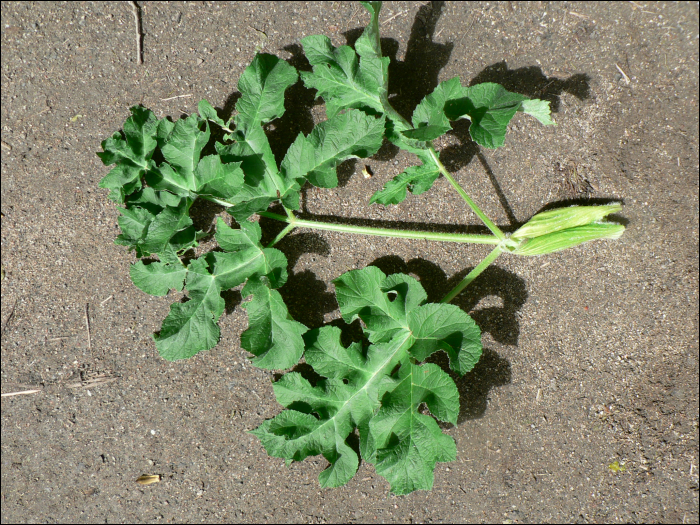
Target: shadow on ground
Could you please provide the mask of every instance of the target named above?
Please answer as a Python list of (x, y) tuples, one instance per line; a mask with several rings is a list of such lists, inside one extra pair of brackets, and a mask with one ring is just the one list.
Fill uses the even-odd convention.
[[(444, 2), (431, 2), (418, 9), (402, 61), (398, 59), (399, 41), (389, 38), (381, 38), (382, 53), (390, 58), (389, 92), (391, 104), (408, 120), (417, 104), (438, 85), (440, 71), (449, 61), (454, 46), (453, 42), (439, 43), (433, 41), (435, 29), (444, 7)], [(517, 312), (528, 297), (524, 282), (514, 274), (491, 266), (468, 288), (451, 302), (471, 314), (484, 333), (488, 333), (500, 344), (517, 345), (519, 330)], [(329, 256), (330, 248), (322, 236), (315, 233), (297, 233), (286, 237), (275, 246), (288, 257), (289, 279), (280, 291), (293, 318), (311, 328), (323, 327), (325, 315), (338, 309), (336, 301), (326, 284), (308, 270), (296, 273), (292, 270), (301, 256), (309, 253), (324, 257)], [(560, 93), (567, 92), (581, 99), (589, 98), (588, 75), (576, 75), (564, 80), (545, 76), (538, 66), (510, 70), (504, 61), (486, 68), (470, 81), (470, 85), (486, 82), (498, 82), (511, 91), (549, 101), (554, 111), (558, 110)], [(510, 382), (510, 364), (493, 350), (485, 349), (481, 361), (472, 372), (461, 378), (451, 372), (444, 356), (434, 357), (434, 361), (453, 376), (460, 390), (461, 404), (460, 422), (484, 414), (490, 388)], [(313, 107), (323, 102), (316, 99), (315, 90), (307, 89), (300, 78), (285, 94), (285, 115), (265, 127), (278, 164), (299, 133), (308, 134), (314, 128)], [(395, 256), (386, 256), (371, 262), (387, 274), (406, 273), (417, 277), (425, 289), (431, 302), (438, 302), (446, 291), (453, 288), (472, 270), (468, 267), (449, 279), (440, 267), (423, 259), (402, 260)], [(457, 171), (477, 158), (487, 173), (510, 223), (506, 231), (516, 229), (519, 224), (492, 169), (469, 135), (469, 121), (454, 122), (452, 133), (461, 144), (448, 147), (441, 152), (441, 157), (450, 171)], [(353, 219), (314, 215), (303, 210), (298, 214), (304, 218), (337, 223), (431, 231), (482, 233), (488, 231), (482, 226), (464, 226)], [(205, 200), (193, 206), (193, 216), (197, 226), (212, 234), (214, 217), (224, 209)], [(299, 71), (311, 71), (300, 44), (284, 47), (292, 56), (287, 61)], [(283, 223), (262, 218), (263, 244), (269, 243), (284, 227)], [(232, 115), (241, 93), (233, 92), (216, 112), (226, 121)], [(363, 339), (358, 322), (349, 326), (334, 320), (331, 324), (342, 327), (345, 342)], [(339, 184), (344, 186), (354, 172), (354, 159), (338, 167)], [(374, 158), (384, 161), (392, 159), (400, 150), (386, 141)], [(224, 291), (227, 313), (232, 312), (243, 299), (238, 291)], [(348, 45), (352, 46), (362, 33), (363, 27), (344, 32)], [(480, 301), (488, 297), (497, 297), (502, 305), (476, 308)], [(223, 132), (216, 130), (212, 135), (212, 142), (223, 139)], [(313, 373), (300, 364), (300, 370), (314, 380)]]

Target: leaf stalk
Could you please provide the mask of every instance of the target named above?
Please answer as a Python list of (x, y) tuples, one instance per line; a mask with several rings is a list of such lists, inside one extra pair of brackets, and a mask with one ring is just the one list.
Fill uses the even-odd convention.
[(485, 258), (450, 292), (441, 300), (441, 303), (449, 303), (465, 288), (489, 266), (503, 251), (502, 245), (499, 245)]
[(293, 229), (297, 226), (293, 223), (289, 223), (275, 238), (275, 239), (265, 247), (269, 248), (272, 247), (283, 238)]
[(474, 212), (501, 242), (506, 239), (505, 234), (485, 215), (453, 177), (440, 161), (435, 149), (431, 146), (428, 150), (432, 158), (438, 167), (441, 173), (451, 184)]
[[(474, 212), (501, 242), (506, 239), (506, 235), (486, 216), (454, 178), (441, 162), (433, 144), (429, 140), (426, 150), (429, 154), (441, 173), (451, 184)], [(388, 117), (402, 122), (408, 129), (412, 125), (398, 113), (389, 102), (387, 96), (381, 96), (380, 100)]]
[[(478, 234), (467, 234), (432, 232), (369, 227), (314, 221), (287, 217), (274, 213), (265, 211), (257, 213), (261, 216), (290, 224), (278, 235), (279, 239), (282, 233), (287, 234), (290, 227), (299, 227), (356, 234), (398, 238), (420, 239), (424, 240), (446, 242), (468, 243), (498, 245), (501, 241), (492, 235)], [(278, 241), (277, 237), (273, 244)]]

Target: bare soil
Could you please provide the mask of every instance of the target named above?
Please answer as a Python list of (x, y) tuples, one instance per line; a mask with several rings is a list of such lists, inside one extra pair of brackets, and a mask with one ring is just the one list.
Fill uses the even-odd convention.
[[(248, 323), (238, 291), (228, 293), (219, 346), (188, 361), (172, 363), (159, 358), (151, 338), (176, 297), (151, 298), (130, 284), (129, 267), (135, 257), (111, 242), (118, 232), (116, 208), (96, 184), (108, 171), (96, 155), (102, 141), (121, 127), (132, 105), (143, 104), (161, 117), (193, 112), (202, 97), (229, 115), (237, 98), (237, 79), (257, 51), (270, 52), (305, 68), (299, 41), (304, 35), (327, 34), (337, 46), (356, 39), (368, 17), (357, 3), (141, 2), (144, 63), (138, 63), (136, 24), (130, 3), (2, 2), (2, 375), (2, 393), (33, 389), (39, 392), (2, 398), (2, 522), (594, 522), (698, 523), (698, 3), (529, 3), (387, 2), (382, 13), (382, 45), (392, 60), (392, 102), (405, 115), (441, 81), (460, 75), (464, 84), (496, 80), (511, 90), (552, 101), (557, 127), (545, 127), (522, 115), (514, 119), (504, 147), (494, 151), (476, 147), (461, 126), (438, 145), (447, 152), (449, 168), (486, 214), (509, 231), (549, 203), (623, 201), (627, 233), (618, 241), (593, 243), (542, 258), (502, 257), (454, 302), (472, 314), (484, 332), (485, 357), (459, 384), (463, 404), (458, 425), (446, 430), (457, 442), (458, 460), (436, 467), (434, 489), (397, 497), (367, 463), (345, 488), (321, 490), (316, 477), (327, 463), (321, 456), (290, 465), (267, 456), (258, 440), (246, 432), (281, 411), (271, 391), (274, 374), (251, 367), (238, 339)], [(372, 264), (418, 276), (436, 301), (484, 257), (486, 248), (405, 240), (390, 240), (299, 230), (279, 244), (290, 261), (290, 280), (283, 290), (293, 317), (313, 328), (339, 318), (331, 281), (343, 272)], [(415, 160), (386, 146), (375, 158), (344, 164), (338, 189), (305, 191), (305, 212), (314, 216), (456, 231), (479, 223), (444, 179), (438, 180), (432, 190), (395, 207), (366, 206), (373, 192)], [(287, 113), (270, 131), (276, 153), (325, 115), (313, 94), (298, 84), (287, 93)], [(208, 229), (220, 209), (201, 208), (199, 226)], [(137, 485), (140, 475), (161, 475), (159, 483)], [(375, 175), (369, 179), (360, 174), (366, 164)], [(263, 222), (268, 237), (279, 226)]]

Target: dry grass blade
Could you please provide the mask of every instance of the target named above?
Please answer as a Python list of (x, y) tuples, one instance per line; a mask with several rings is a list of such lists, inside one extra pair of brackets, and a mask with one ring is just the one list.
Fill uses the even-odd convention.
[(37, 393), (41, 391), (40, 389), (32, 389), (34, 390), (16, 391), (18, 392), (3, 393), (2, 392), (1, 397), (9, 397), (21, 395), (32, 394)]
[(89, 303), (86, 303), (85, 312), (85, 320), (87, 332), (87, 337), (88, 347), (90, 351), (92, 351), (91, 342), (90, 324), (89, 321)]
[(628, 85), (630, 84), (630, 80), (628, 76), (625, 73), (618, 65), (619, 64), (615, 64), (615, 65), (617, 69), (623, 77), (623, 80), (624, 78), (626, 84)]
[(163, 101), (167, 101), (176, 99), (181, 98), (191, 97), (194, 95), (190, 94), (187, 94), (183, 95), (175, 96), (171, 97), (162, 99), (159, 100)]

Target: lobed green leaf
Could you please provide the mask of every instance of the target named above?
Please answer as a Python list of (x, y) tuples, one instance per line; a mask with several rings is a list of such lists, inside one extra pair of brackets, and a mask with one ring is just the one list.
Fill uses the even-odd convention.
[[(427, 95), (418, 105), (414, 111), (412, 119), (413, 123), (415, 129), (401, 132), (407, 137), (422, 140), (432, 140), (452, 129), (448, 118), (445, 113), (445, 106), (448, 101), (458, 99), (464, 96), (464, 90), (457, 76), (451, 79), (440, 83), (431, 94)], [(425, 138), (419, 138), (422, 134)]]
[(371, 116), (359, 111), (351, 111), (347, 113), (337, 115), (315, 126), (312, 132), (306, 138), (301, 133), (290, 147), (281, 165), (282, 175), (289, 180), (295, 180), (301, 185), (306, 179), (316, 187), (332, 188), (338, 185), (336, 166), (340, 163), (351, 158), (363, 158), (371, 156), (378, 151), (382, 144), (384, 132), (384, 119)]
[(297, 72), (295, 68), (277, 57), (269, 54), (257, 54), (249, 66), (245, 69), (238, 82), (238, 88), (242, 96), (236, 104), (237, 115), (234, 119), (237, 128), (244, 136), (251, 130), (282, 116), (285, 112), (284, 101), (284, 94), (287, 88), (297, 81)]
[[(146, 203), (147, 207), (137, 206), (131, 203), (129, 207), (120, 210), (121, 216), (117, 219), (122, 232), (115, 240), (115, 244), (124, 245), (135, 250), (138, 257), (142, 257), (160, 253), (170, 248), (176, 252), (196, 246), (198, 235), (189, 216), (189, 209), (193, 201), (188, 198), (175, 199), (177, 205), (161, 207), (153, 203)], [(174, 203), (172, 199), (158, 199), (162, 202)]]
[(411, 166), (401, 173), (385, 184), (384, 188), (374, 193), (370, 200), (370, 204), (379, 203), (384, 205), (397, 204), (405, 200), (408, 191), (416, 195), (420, 194), (431, 188), (434, 182), (440, 175), (440, 171), (436, 164), (432, 162), (418, 166)]
[(147, 231), (144, 237), (140, 239), (136, 247), (136, 252), (139, 257), (152, 254), (159, 254), (169, 247), (178, 252), (196, 246), (198, 236), (188, 212), (193, 201), (188, 198), (183, 198), (177, 207), (166, 207), (149, 223)]
[(298, 193), (300, 188), (296, 180), (281, 176), (264, 130), (261, 125), (282, 116), (284, 112), (284, 91), (297, 81), (296, 69), (277, 57), (266, 54), (258, 54), (239, 79), (238, 87), (242, 95), (236, 105), (238, 113), (234, 119), (236, 130), (230, 137), (236, 141), (231, 145), (216, 144), (217, 152), (224, 163), (238, 162), (245, 175), (242, 187), (228, 202), (233, 205), (228, 211), (241, 223), (254, 213), (266, 210), (273, 201), (281, 198), (293, 209), (298, 209)]
[(192, 357), (201, 351), (210, 349), (218, 343), (220, 332), (217, 322), (224, 309), (224, 301), (220, 294), (222, 290), (216, 278), (212, 273), (206, 258), (200, 258), (191, 262), (188, 267), (186, 286), (189, 293), (189, 300), (184, 303), (175, 303), (171, 305), (170, 312), (163, 322), (159, 333), (154, 335), (157, 350), (162, 357), (170, 361)]
[(180, 291), (182, 290), (187, 273), (187, 267), (181, 264), (166, 262), (153, 262), (147, 265), (143, 261), (139, 261), (130, 267), (130, 276), (134, 284), (140, 289), (146, 293), (156, 296), (165, 296), (172, 289)]
[(123, 133), (117, 132), (101, 143), (103, 151), (97, 153), (105, 165), (117, 164), (99, 183), (99, 187), (111, 190), (107, 197), (118, 203), (123, 203), (126, 196), (142, 188), (141, 178), (148, 168), (149, 161), (156, 147), (156, 139), (157, 119), (151, 111), (139, 106), (130, 108), (132, 116), (127, 119), (123, 128)]
[(280, 251), (273, 248), (263, 248), (260, 243), (261, 232), (258, 224), (245, 222), (237, 231), (218, 218), (216, 238), (224, 252), (213, 252), (192, 261), (186, 269), (177, 266), (172, 253), (162, 261), (148, 265), (138, 263), (132, 267), (132, 278), (137, 286), (148, 293), (163, 295), (171, 288), (182, 289), (182, 278), (190, 299), (186, 302), (173, 304), (158, 334), (154, 336), (159, 354), (169, 360), (188, 358), (217, 344), (219, 336), (218, 320), (223, 311), (222, 292), (249, 281), (243, 290), (244, 297), (253, 294), (253, 300), (246, 305), (249, 315), (249, 327), (242, 336), (242, 347), (257, 356), (254, 360), (257, 366), (287, 368), (298, 361), (303, 351), (301, 336), (307, 328), (288, 318), (288, 312), (278, 292), (273, 289), (282, 286), (287, 280), (286, 258)]
[(226, 125), (222, 119), (218, 115), (215, 109), (207, 100), (203, 99), (198, 103), (198, 111), (202, 119), (208, 120), (215, 123), (221, 127), (226, 127)]
[(380, 114), (384, 112), (380, 95), (384, 88), (382, 79), (377, 78), (376, 67), (365, 69), (365, 59), (361, 60), (350, 46), (333, 47), (329, 38), (324, 35), (316, 35), (303, 38), (301, 42), (306, 56), (313, 68), (313, 72), (301, 72), (301, 77), (307, 87), (318, 90), (317, 96), (324, 99), (328, 119), (334, 116), (344, 109), (361, 109), (369, 113)]
[(360, 342), (344, 347), (340, 341), (341, 331), (336, 327), (324, 327), (306, 333), (306, 361), (322, 379), (314, 386), (298, 372), (286, 374), (273, 386), (278, 401), (288, 409), (253, 431), (271, 456), (298, 461), (312, 455), (322, 454), (331, 465), (318, 476), (322, 487), (335, 487), (347, 483), (357, 470), (359, 459), (347, 442), (349, 434), (358, 428), (360, 435), (360, 450), (365, 460), (376, 464), (377, 472), (390, 480), (392, 491), (399, 494), (432, 487), (435, 462), (454, 460), (456, 451), (453, 439), (443, 434), (433, 418), (418, 412), (423, 402), (439, 420), (455, 423), (459, 409), (459, 396), (453, 380), (435, 364), (415, 365), (412, 360), (421, 360), (438, 350), (447, 350), (454, 368), (460, 375), (471, 369), (481, 353), (479, 329), (467, 315), (455, 306), (442, 304), (424, 304), (427, 296), (417, 280), (403, 274), (385, 275), (376, 267), (346, 273), (334, 281), (341, 313), (346, 322), (362, 319), (370, 344), (366, 349)]
[(241, 293), (243, 297), (252, 296), (252, 300), (244, 305), (249, 317), (249, 328), (241, 334), (241, 346), (246, 350), (256, 356), (252, 361), (255, 366), (267, 369), (285, 369), (296, 365), (303, 354), (304, 344), (301, 336), (308, 330), (306, 326), (290, 318), (287, 308), (279, 292), (270, 288), (260, 277), (249, 278)]
[(544, 125), (557, 125), (551, 118), (550, 102), (538, 99), (522, 100), (520, 111), (532, 116)]
[(432, 364), (417, 365), (409, 364), (400, 369), (396, 386), (385, 394), (381, 401), (381, 408), (369, 424), (371, 439), (376, 450), (372, 458), (378, 473), (390, 481), (392, 493), (402, 495), (417, 490), (431, 490), (434, 481), (433, 471), (437, 462), (455, 461), (456, 457), (456, 446), (453, 438), (442, 433), (434, 418), (417, 412), (421, 403), (425, 402), (432, 414), (439, 419), (456, 424), (459, 407), (459, 395), (456, 385), (449, 376), (436, 365)]
[(408, 338), (407, 351), (416, 359), (422, 361), (438, 350), (445, 350), (450, 358), (450, 366), (456, 372), (463, 374), (471, 370), (481, 356), (481, 336), (479, 328), (469, 316), (454, 305), (444, 304), (424, 304), (428, 296), (416, 280), (404, 274), (394, 274), (388, 277), (376, 267), (369, 267), (363, 270), (349, 271), (334, 281), (339, 307), (345, 321), (350, 323), (359, 317), (365, 325), (370, 342), (383, 342), (404, 335)]
[(445, 108), (445, 113), (450, 120), (457, 120), (461, 118), (468, 118), (471, 122), (469, 131), (472, 139), (480, 145), (489, 148), (495, 148), (503, 145), (508, 124), (516, 112), (520, 109), (522, 101), (528, 99), (524, 95), (509, 92), (499, 84), (491, 83), (481, 83), (466, 89), (463, 97), (447, 101)]
[(243, 184), (244, 174), (240, 162), (234, 162), (225, 164), (221, 162), (221, 158), (217, 155), (210, 155), (201, 159), (194, 172), (196, 191), (197, 195), (209, 196), (227, 203), (236, 200), (239, 192)]
[[(200, 118), (196, 113), (186, 118), (178, 120), (168, 136), (162, 140), (161, 151), (166, 162), (160, 166), (167, 166), (172, 173), (170, 172), (172, 188), (165, 188), (177, 194), (179, 189), (184, 189), (185, 193), (198, 190), (194, 175), (194, 171), (199, 163), (202, 151), (208, 142), (210, 137), (208, 122)], [(148, 185), (157, 189), (162, 189), (150, 183)]]

